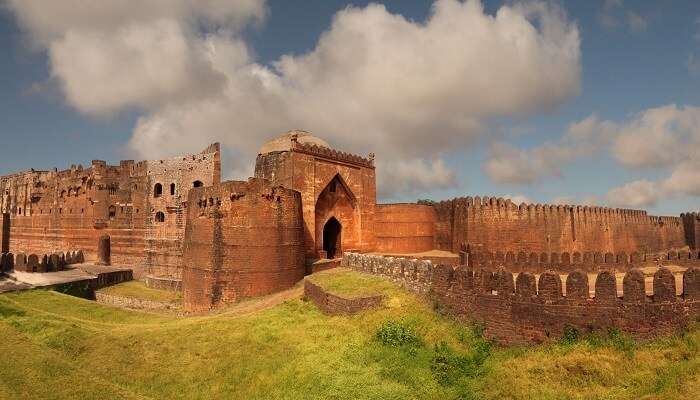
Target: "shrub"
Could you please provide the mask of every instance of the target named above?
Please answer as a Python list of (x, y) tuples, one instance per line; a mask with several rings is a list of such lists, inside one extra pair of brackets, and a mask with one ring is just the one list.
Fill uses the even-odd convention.
[(378, 329), (376, 333), (376, 337), (382, 344), (394, 347), (406, 346), (415, 347), (421, 346), (423, 342), (421, 338), (412, 326), (404, 322), (398, 321), (385, 321)]
[(563, 334), (559, 341), (563, 345), (570, 345), (578, 342), (580, 337), (579, 332), (575, 327), (566, 326), (564, 330)]
[(483, 366), (485, 362), (491, 354), (491, 345), (488, 341), (482, 340), (476, 340), (470, 354), (460, 354), (453, 349), (446, 343), (442, 342), (435, 346), (433, 358), (431, 364), (431, 370), (436, 380), (443, 385), (452, 385), (462, 377), (475, 377), (483, 373)]

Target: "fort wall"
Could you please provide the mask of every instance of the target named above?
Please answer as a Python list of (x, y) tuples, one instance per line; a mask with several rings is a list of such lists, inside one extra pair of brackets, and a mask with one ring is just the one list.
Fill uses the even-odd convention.
[(195, 312), (204, 311), (247, 297), (263, 295), (291, 287), (303, 278), (305, 267), (302, 211), (300, 194), (292, 190), (272, 185), (266, 180), (252, 178), (248, 181), (231, 181), (208, 187), (197, 188), (190, 191), (188, 198), (188, 222), (185, 234), (183, 286), (183, 303), (186, 310)]
[(434, 249), (436, 216), (434, 208), (430, 205), (412, 204), (378, 204), (376, 208), (375, 223), (376, 246), (374, 251), (390, 253), (405, 253), (424, 252)]
[[(1, 239), (4, 252), (25, 253), (51, 253), (70, 248), (81, 248), (89, 262), (96, 259), (98, 239), (105, 234), (111, 237), (111, 263), (131, 266), (137, 279), (152, 276), (179, 281), (181, 275), (182, 243), (185, 222), (181, 215), (187, 193), (195, 181), (210, 185), (219, 181), (220, 165), (218, 143), (206, 149), (203, 153), (164, 160), (135, 162), (130, 160), (121, 161), (117, 167), (95, 159), (89, 168), (74, 165), (68, 170), (38, 171), (32, 170), (0, 177)], [(156, 194), (156, 185), (160, 186), (160, 193)]]
[(683, 220), (679, 217), (664, 217), (650, 216), (644, 211), (581, 206), (526, 204), (516, 205), (509, 200), (492, 197), (466, 197), (440, 202), (435, 205), (437, 219), (435, 236), (437, 249), (458, 252), (463, 245), (476, 250), (547, 253), (601, 252), (626, 253), (638, 252), (643, 254), (685, 247), (687, 243)]
[(530, 272), (523, 272), (514, 277), (513, 273), (502, 269), (496, 272), (472, 269), (465, 266), (435, 266), (429, 262), (396, 258), (346, 253), (342, 265), (364, 272), (384, 276), (403, 285), (410, 290), (428, 295), (442, 307), (458, 318), (483, 324), (485, 335), (503, 344), (537, 343), (560, 338), (566, 329), (573, 328), (582, 333), (603, 332), (610, 328), (615, 328), (639, 338), (647, 338), (674, 332), (697, 320), (700, 315), (700, 269), (690, 267), (683, 275), (681, 295), (677, 295), (676, 280), (668, 268), (660, 268), (654, 276), (652, 296), (646, 293), (643, 273), (637, 269), (632, 269), (626, 273), (622, 283), (623, 291), (619, 296), (615, 274), (605, 271), (596, 274), (594, 287), (590, 289), (588, 276), (582, 271), (572, 271), (563, 282), (559, 274), (548, 272), (542, 273), (538, 279)]
[(547, 253), (500, 251), (493, 252), (487, 251), (462, 253), (461, 258), (462, 264), (467, 265), (472, 268), (489, 270), (493, 271), (502, 267), (512, 272), (525, 272), (539, 273), (547, 271), (555, 271), (559, 273), (566, 273), (576, 270), (588, 272), (611, 271), (624, 272), (634, 268), (662, 265), (667, 266), (700, 267), (700, 250), (689, 249), (691, 250), (676, 250), (650, 255), (633, 252), (629, 254), (622, 252), (615, 254), (611, 252), (603, 253), (599, 252)]

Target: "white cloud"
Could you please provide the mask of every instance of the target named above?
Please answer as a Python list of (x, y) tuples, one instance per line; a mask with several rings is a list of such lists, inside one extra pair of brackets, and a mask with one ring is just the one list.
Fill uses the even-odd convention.
[(422, 159), (412, 159), (408, 160), (401, 160), (389, 163), (378, 162), (378, 169), (385, 171), (379, 177), (377, 184), (377, 188), (379, 196), (385, 198), (391, 197), (394, 193), (404, 193), (415, 194), (423, 192), (430, 189), (441, 188), (448, 188), (455, 185), (455, 174), (445, 164), (443, 160), (439, 159), (428, 162)]
[(502, 183), (507, 183), (526, 184), (533, 183), (545, 177), (558, 176), (560, 175), (559, 167), (562, 160), (557, 148), (551, 145), (544, 145), (528, 151), (519, 149), (507, 143), (498, 142), (493, 143), (489, 151), (489, 157), (484, 166), (484, 170), (495, 182)]
[(485, 128), (494, 118), (519, 116), (551, 109), (580, 92), (580, 43), (578, 29), (558, 6), (543, 2), (501, 7), (495, 15), (487, 15), (479, 1), (438, 0), (433, 4), (431, 14), (425, 22), (410, 21), (375, 4), (362, 8), (350, 7), (338, 12), (311, 52), (283, 56), (271, 66), (256, 63), (236, 33), (248, 23), (262, 20), (266, 11), (262, 0), (237, 1), (211, 0), (207, 2), (152, 0), (136, 4), (112, 0), (82, 7), (17, 0), (10, 2), (20, 21), (39, 45), (49, 50), (53, 77), (60, 82), (69, 103), (84, 113), (109, 113), (136, 106), (145, 111), (134, 130), (130, 146), (135, 155), (150, 158), (193, 150), (215, 139), (240, 156), (230, 170), (237, 175), (249, 169), (257, 147), (269, 138), (294, 127), (312, 131), (342, 149), (362, 153), (375, 151), (382, 166), (377, 172), (382, 182), (393, 182), (401, 190), (445, 186), (454, 182), (454, 175), (440, 159), (444, 154), (464, 148), (485, 134)]
[(559, 176), (564, 166), (577, 158), (589, 156), (605, 151), (622, 166), (641, 172), (652, 170), (667, 172), (669, 176), (655, 181), (642, 179), (610, 190), (607, 198), (612, 204), (631, 207), (653, 205), (661, 198), (678, 195), (700, 196), (700, 156), (696, 150), (700, 145), (700, 107), (687, 106), (681, 107), (672, 104), (645, 110), (631, 116), (623, 122), (603, 121), (594, 115), (570, 125), (560, 140), (554, 144), (546, 143), (527, 150), (519, 149), (509, 145), (497, 144), (485, 164), (485, 170), (494, 181), (506, 183), (530, 183), (554, 176)]
[(609, 191), (607, 195), (608, 202), (612, 205), (623, 207), (643, 207), (655, 205), (662, 196), (657, 183), (647, 180), (638, 180), (626, 184), (620, 187), (614, 188)]
[(601, 120), (594, 114), (569, 126), (561, 139), (555, 143), (547, 143), (528, 149), (519, 149), (507, 143), (497, 142), (492, 144), (488, 158), (484, 165), (484, 169), (491, 179), (499, 183), (527, 184), (537, 182), (546, 178), (562, 176), (561, 169), (564, 165), (578, 158), (591, 155), (602, 147), (609, 145), (615, 134), (616, 127), (613, 123)]

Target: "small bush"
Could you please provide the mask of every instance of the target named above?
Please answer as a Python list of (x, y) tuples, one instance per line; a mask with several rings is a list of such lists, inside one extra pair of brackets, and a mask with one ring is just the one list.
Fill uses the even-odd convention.
[(491, 345), (488, 341), (482, 340), (476, 340), (470, 354), (460, 354), (450, 347), (447, 343), (443, 342), (435, 346), (433, 358), (431, 364), (431, 370), (436, 380), (443, 385), (451, 385), (458, 381), (461, 377), (467, 377), (472, 378), (483, 374), (483, 366), (485, 362), (491, 354)]
[(559, 341), (563, 345), (570, 345), (574, 344), (579, 341), (580, 337), (579, 331), (575, 328), (570, 326), (566, 326), (564, 330), (563, 334)]
[(404, 322), (390, 321), (385, 321), (379, 328), (376, 333), (376, 337), (382, 344), (394, 347), (400, 347), (404, 346), (415, 347), (421, 346), (423, 342), (421, 338), (412, 326)]

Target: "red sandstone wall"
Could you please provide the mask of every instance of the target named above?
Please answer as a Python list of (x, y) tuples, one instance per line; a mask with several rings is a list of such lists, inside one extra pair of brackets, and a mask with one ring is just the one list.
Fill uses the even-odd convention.
[(434, 249), (436, 222), (436, 215), (435, 208), (429, 205), (415, 204), (378, 204), (376, 208), (375, 223), (376, 246), (374, 251), (389, 253), (412, 253), (428, 251)]
[(583, 271), (572, 271), (563, 281), (557, 273), (542, 273), (538, 279), (528, 271), (518, 274), (516, 280), (512, 273), (505, 270), (495, 272), (475, 270), (462, 266), (454, 267), (396, 258), (346, 253), (342, 265), (364, 272), (380, 275), (400, 283), (410, 290), (429, 295), (440, 305), (451, 311), (457, 318), (482, 323), (485, 328), (485, 335), (505, 344), (537, 343), (559, 338), (569, 326), (583, 333), (604, 332), (609, 328), (616, 328), (635, 336), (645, 338), (677, 331), (695, 322), (700, 315), (700, 269), (690, 268), (683, 275), (681, 295), (677, 295), (676, 279), (668, 269), (661, 267), (653, 277), (653, 295), (647, 295), (644, 274), (638, 269), (629, 270), (622, 281), (622, 293), (619, 293), (615, 274), (605, 271), (597, 275), (593, 287), (589, 287), (589, 278)]
[(190, 311), (205, 311), (224, 303), (236, 301), (245, 297), (264, 295), (290, 287), (303, 278), (305, 266), (304, 261), (303, 223), (301, 215), (301, 200), (298, 192), (280, 187), (272, 187), (266, 180), (252, 179), (247, 182), (232, 181), (209, 187), (191, 190), (188, 199), (188, 212), (184, 251), (183, 296), (185, 308)]
[[(323, 248), (322, 237), (322, 230), (325, 223), (332, 217), (336, 217), (342, 225), (342, 250), (372, 251), (375, 247), (374, 224), (376, 197), (376, 186), (375, 171), (371, 161), (357, 156), (330, 149), (299, 144), (291, 150), (258, 155), (256, 162), (255, 177), (270, 180), (273, 185), (278, 185), (295, 190), (301, 193), (303, 216), (305, 226), (304, 233), (307, 257), (314, 259)], [(336, 176), (340, 177), (347, 192), (345, 196), (327, 196), (329, 184)]]
[(612, 209), (597, 207), (539, 205), (516, 205), (508, 200), (492, 198), (467, 197), (441, 202), (435, 206), (438, 220), (436, 227), (436, 248), (457, 252), (463, 243), (477, 250), (547, 253), (580, 252), (646, 253), (684, 247), (686, 243), (684, 228), (681, 219), (677, 217), (660, 217), (648, 216), (645, 211)]
[[(104, 234), (111, 236), (112, 263), (131, 266), (137, 279), (150, 274), (171, 279), (180, 279), (182, 237), (184, 233), (184, 220), (180, 217), (182, 204), (180, 197), (186, 195), (194, 180), (198, 179), (207, 184), (218, 182), (219, 158), (216, 147), (210, 147), (214, 152), (159, 161), (146, 161), (135, 163), (129, 160), (120, 162), (120, 166), (110, 166), (96, 159), (88, 169), (77, 165), (63, 171), (31, 171), (0, 177), (0, 205), (3, 213), (3, 227), (8, 221), (8, 229), (3, 230), (2, 239), (7, 246), (6, 251), (32, 253), (49, 253), (62, 250), (82, 249), (88, 262), (95, 259), (98, 238)], [(162, 182), (164, 189), (163, 196), (153, 200), (153, 185), (155, 181)], [(158, 211), (163, 211), (169, 216), (164, 223), (155, 223), (153, 218)], [(170, 195), (169, 184), (176, 183), (176, 195)]]

